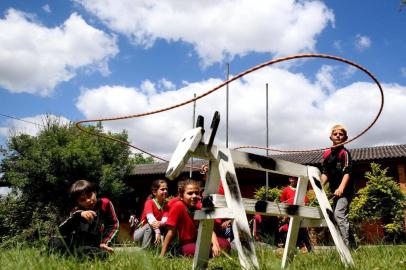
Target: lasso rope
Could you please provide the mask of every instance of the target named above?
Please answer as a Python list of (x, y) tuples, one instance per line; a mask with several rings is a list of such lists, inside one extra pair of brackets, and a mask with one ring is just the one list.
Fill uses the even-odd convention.
[[(172, 106), (155, 110), (148, 112), (123, 116), (107, 118), (102, 118), (86, 120), (82, 120), (75, 123), (76, 127), (80, 130), (91, 135), (98, 136), (124, 144), (150, 156), (165, 162), (169, 162), (167, 160), (144, 150), (127, 142), (107, 135), (94, 133), (83, 128), (81, 124), (85, 123), (96, 122), (113, 121), (133, 118), (137, 118), (164, 112), (183, 106), (198, 100), (218, 90), (224, 86), (248, 74), (268, 66), (281, 62), (302, 58), (324, 58), (339, 61), (353, 66), (367, 74), (375, 83), (378, 87), (381, 95), (381, 103), (379, 111), (367, 128), (352, 138), (336, 146), (344, 145), (357, 139), (369, 130), (376, 122), (382, 111), (384, 103), (384, 96), (382, 87), (376, 78), (366, 69), (355, 63), (340, 57), (323, 54), (299, 54), (296, 55), (270, 60), (248, 69), (225, 81), (206, 92), (193, 98)], [(286, 150), (253, 146), (241, 146), (234, 149), (257, 149), (268, 150), (278, 152), (311, 152), (324, 150), (329, 148), (301, 150)]]

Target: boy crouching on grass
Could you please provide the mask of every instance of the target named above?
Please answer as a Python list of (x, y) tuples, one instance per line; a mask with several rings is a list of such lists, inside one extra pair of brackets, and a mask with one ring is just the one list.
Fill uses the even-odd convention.
[(119, 222), (114, 209), (113, 205), (109, 199), (105, 198), (97, 198), (96, 193), (96, 188), (94, 184), (85, 180), (77, 180), (71, 187), (69, 191), (71, 198), (76, 205), (71, 212), (70, 217), (65, 220), (59, 227), (60, 237), (51, 238), (50, 244), (51, 250), (57, 251), (63, 254), (72, 254), (80, 257), (99, 258), (105, 258), (108, 254), (114, 251), (109, 245), (118, 233), (119, 229)]

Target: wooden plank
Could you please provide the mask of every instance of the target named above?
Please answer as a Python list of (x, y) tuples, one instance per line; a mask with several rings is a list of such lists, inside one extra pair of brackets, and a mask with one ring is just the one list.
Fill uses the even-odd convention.
[(239, 186), (235, 171), (233, 159), (229, 149), (225, 148), (217, 148), (214, 153), (212, 147), (212, 152), (219, 160), (219, 167), (220, 175), (225, 194), (226, 202), (228, 207), (231, 208), (234, 214), (235, 218), (232, 223), (235, 245), (238, 252), (241, 267), (245, 269), (259, 269), (259, 266), (253, 241), (250, 234), (249, 226), (243, 203)]
[(350, 252), (348, 248), (345, 244), (342, 238), (336, 221), (331, 207), (327, 197), (322, 187), (320, 179), (320, 171), (315, 167), (308, 166), (308, 170), (309, 180), (312, 186), (324, 217), (338, 252), (343, 263), (347, 266), (355, 266)]
[(197, 127), (199, 128), (192, 129), (184, 133), (177, 146), (172, 156), (167, 168), (166, 175), (168, 179), (172, 180), (179, 176), (185, 165), (196, 149), (201, 140), (203, 136), (203, 132), (201, 127)]
[(212, 209), (207, 209), (199, 210), (195, 211), (194, 219), (196, 220), (215, 219), (234, 219), (234, 215), (232, 210), (229, 208), (214, 208)]
[[(290, 218), (289, 227), (286, 240), (284, 251), (282, 259), (282, 263), (281, 267), (286, 268), (289, 261), (291, 261), (294, 255), (293, 250), (295, 250), (297, 241), (300, 224), (301, 220), (299, 216), (291, 216)], [(308, 177), (299, 178), (296, 190), (294, 201), (294, 205), (304, 205), (304, 199), (307, 191), (308, 181)]]
[[(197, 240), (196, 245), (196, 249), (193, 262), (193, 269), (206, 269), (207, 267), (211, 249), (211, 236), (213, 232), (214, 221), (215, 220), (211, 219), (200, 220), (199, 224)], [(205, 193), (209, 195), (217, 192), (219, 188), (220, 176), (218, 166), (219, 166), (217, 161), (210, 161), (209, 166), (208, 178), (205, 184)], [(194, 217), (196, 220), (196, 212)], [(196, 211), (198, 216), (200, 214)]]
[[(325, 219), (321, 211), (318, 207), (311, 207), (307, 206), (291, 205), (284, 203), (280, 203), (268, 201), (259, 201), (254, 199), (242, 198), (244, 208), (248, 214), (253, 214), (258, 213), (262, 215), (277, 216), (299, 216), (303, 218), (314, 219)], [(217, 194), (213, 194), (212, 197), (214, 206), (220, 208), (226, 207), (225, 196)]]
[[(307, 166), (283, 160), (255, 154), (228, 149), (230, 152), (234, 162), (234, 165), (238, 165), (242, 167), (247, 168), (269, 172), (290, 176), (294, 176), (299, 177), (307, 175)], [(200, 143), (193, 154), (194, 157), (205, 159), (211, 159), (210, 155), (207, 151), (206, 145)], [(212, 147), (212, 153), (218, 153), (217, 148), (214, 144)], [(218, 158), (216, 155), (214, 158)]]

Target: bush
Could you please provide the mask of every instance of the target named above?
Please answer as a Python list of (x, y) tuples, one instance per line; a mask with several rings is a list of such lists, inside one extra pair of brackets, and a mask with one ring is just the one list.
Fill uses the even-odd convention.
[[(379, 164), (371, 163), (371, 171), (366, 173), (365, 176), (368, 180), (367, 185), (358, 191), (357, 195), (353, 200), (350, 207), (349, 217), (353, 224), (357, 224), (359, 229), (359, 224), (369, 221), (376, 221), (382, 222), (385, 235), (385, 240), (397, 242), (401, 238), (404, 236), (404, 213), (406, 205), (406, 198), (401, 189), (398, 183), (395, 182), (392, 177), (387, 176), (387, 168), (381, 169)], [(362, 235), (358, 235), (360, 238)]]
[[(266, 200), (271, 201), (280, 202), (280, 195), (282, 194), (282, 190), (278, 188), (269, 188), (269, 186), (267, 190), (266, 186), (263, 186), (261, 187), (255, 191), (254, 196), (255, 199), (258, 200)], [(266, 192), (268, 189), (268, 197), (266, 196)]]

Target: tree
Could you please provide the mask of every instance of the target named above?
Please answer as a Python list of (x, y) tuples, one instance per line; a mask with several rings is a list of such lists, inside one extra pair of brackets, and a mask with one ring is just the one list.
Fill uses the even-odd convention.
[[(72, 206), (69, 202), (67, 191), (73, 182), (80, 179), (86, 179), (99, 185), (99, 196), (107, 196), (118, 206), (118, 198), (130, 192), (129, 188), (123, 183), (123, 179), (128, 175), (135, 163), (153, 162), (151, 158), (145, 159), (140, 155), (131, 155), (129, 148), (125, 145), (81, 132), (71, 124), (61, 125), (58, 120), (48, 118), (44, 127), (35, 137), (26, 134), (12, 135), (9, 139), (6, 147), (1, 149), (4, 157), (1, 162), (0, 169), (4, 180), (12, 185), (12, 193), (0, 202), (0, 241), (6, 240), (8, 235), (21, 237), (25, 239), (38, 237), (38, 233), (48, 235), (53, 232), (61, 218), (66, 217)], [(115, 134), (109, 132), (105, 134), (102, 125), (85, 127), (93, 133), (103, 134), (127, 141), (127, 135), (125, 131)]]

